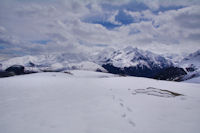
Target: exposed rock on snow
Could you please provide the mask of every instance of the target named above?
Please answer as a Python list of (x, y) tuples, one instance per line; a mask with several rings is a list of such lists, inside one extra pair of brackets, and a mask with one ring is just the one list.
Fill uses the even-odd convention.
[(164, 90), (151, 87), (149, 87), (145, 89), (137, 89), (134, 91), (138, 94), (139, 93), (143, 93), (149, 95), (157, 96), (162, 97), (171, 97), (182, 96), (182, 94), (181, 94), (167, 90)]
[(182, 81), (184, 76), (187, 74), (186, 71), (185, 72), (183, 68), (173, 67), (169, 67), (157, 73), (154, 77), (154, 79), (164, 80), (175, 81)]
[(24, 70), (25, 69), (24, 66), (20, 65), (14, 65), (9, 67), (4, 71), (8, 72), (12, 72), (16, 75), (20, 75), (25, 73)]

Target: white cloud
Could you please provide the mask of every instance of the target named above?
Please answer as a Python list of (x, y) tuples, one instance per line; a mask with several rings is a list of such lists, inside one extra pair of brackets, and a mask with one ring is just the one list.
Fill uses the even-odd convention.
[[(200, 6), (191, 5), (192, 2), (183, 2), (187, 7), (175, 10), (167, 10), (163, 12), (154, 13), (155, 9), (158, 9), (162, 5), (172, 5), (172, 2), (153, 1), (153, 4), (147, 3), (150, 8), (142, 11), (132, 11), (124, 9), (123, 11), (134, 18), (134, 23), (126, 25), (110, 30), (100, 24), (95, 24), (82, 21), (89, 16), (108, 15), (105, 20), (117, 25), (123, 24), (119, 22), (114, 18), (118, 15), (120, 9), (114, 9), (111, 11), (103, 10), (100, 3), (110, 3), (118, 7), (129, 1), (118, 2), (114, 1), (87, 1), (83, 2), (75, 1), (69, 1), (61, 0), (57, 2), (53, 0), (51, 2), (45, 1), (41, 2), (37, 1), (27, 2), (22, 2), (15, 0), (15, 3), (10, 0), (6, 2), (0, 2), (0, 41), (4, 42), (5, 49), (0, 50), (9, 55), (14, 52), (21, 52), (25, 54), (37, 54), (45, 52), (63, 52), (86, 53), (90, 52), (92, 53), (104, 48), (98, 46), (116, 47), (121, 48), (130, 45), (144, 49), (149, 49), (155, 52), (161, 53), (168, 52), (178, 53), (187, 51), (188, 52), (196, 50), (199, 46), (200, 30)], [(47, 44), (41, 44), (33, 43), (33, 41), (37, 42), (37, 40), (47, 40)], [(12, 47), (7, 47), (7, 45), (12, 45)], [(175, 46), (178, 50), (174, 50)], [(174, 2), (178, 5), (178, 2)]]
[[(148, 10), (140, 12), (136, 12), (126, 11), (126, 13), (127, 13), (137, 20), (142, 19), (146, 20), (148, 21), (139, 22), (123, 27), (119, 29), (124, 30), (131, 33), (132, 30), (138, 30), (139, 32), (140, 33), (131, 34), (132, 41), (133, 43), (138, 45), (140, 47), (153, 47), (158, 44), (161, 46), (154, 49), (158, 51), (164, 47), (170, 47), (165, 51), (168, 52), (176, 52), (185, 51), (190, 52), (195, 50), (199, 48), (199, 38), (198, 40), (200, 33), (199, 25), (200, 19), (199, 12), (200, 6), (191, 6), (189, 7), (184, 8), (177, 10), (173, 10), (162, 12), (161, 12), (157, 15)], [(175, 47), (181, 50), (174, 50), (174, 46)]]
[(115, 17), (118, 15), (119, 11), (118, 10), (112, 13), (112, 14), (108, 19), (108, 21), (112, 23), (113, 24), (117, 25), (121, 25), (122, 23), (115, 20)]

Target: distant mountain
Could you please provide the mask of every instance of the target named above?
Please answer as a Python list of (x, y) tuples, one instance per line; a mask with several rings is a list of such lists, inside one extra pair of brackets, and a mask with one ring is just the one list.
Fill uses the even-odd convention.
[[(175, 65), (172, 67), (167, 68), (158, 73), (154, 78), (158, 79), (167, 80), (184, 81), (188, 82), (192, 82), (196, 83), (200, 76), (200, 50), (197, 51), (188, 55), (182, 59), (178, 61), (178, 59), (175, 63), (173, 62)], [(175, 61), (174, 60), (173, 57), (171, 60)], [(197, 79), (195, 80), (190, 80), (192, 79)]]
[(42, 55), (34, 56), (29, 56), (17, 57), (4, 61), (0, 62), (2, 63), (2, 69), (4, 70), (9, 67), (15, 65), (21, 65), (25, 67), (25, 71), (32, 71), (36, 72), (45, 71), (61, 71), (78, 69), (79, 70), (84, 70), (99, 71), (106, 72), (106, 70), (104, 68), (97, 64), (88, 60), (86, 57), (80, 55), (80, 56), (76, 54), (63, 54), (63, 53), (61, 54)]
[(183, 59), (181, 62), (180, 60), (179, 67), (182, 67), (187, 73), (187, 74), (184, 78), (183, 80), (187, 80), (192, 78), (199, 77), (200, 75), (200, 50), (199, 50), (195, 52), (190, 54)]
[(107, 51), (103, 53), (100, 53), (97, 59), (98, 60), (98, 64), (101, 64), (108, 72), (116, 74), (127, 75), (133, 76), (146, 77), (153, 78), (157, 73), (166, 68), (173, 66), (173, 63), (169, 60), (168, 60), (161, 56), (153, 53), (149, 51), (144, 51), (136, 48), (130, 47), (128, 47), (121, 50), (116, 50), (112, 49), (112, 51)]
[(190, 54), (183, 59), (179, 64), (181, 66), (187, 68), (187, 67), (191, 67), (192, 66), (197, 68), (195, 69), (200, 69), (200, 50), (199, 50), (195, 52)]
[[(104, 50), (100, 52), (96, 55), (90, 57), (86, 57), (82, 55), (76, 54), (65, 53), (53, 54), (49, 54), (34, 56), (30, 56), (16, 57), (8, 60), (0, 61), (0, 71), (4, 71), (8, 68), (14, 65), (19, 65), (24, 66), (24, 73), (41, 72), (60, 72), (68, 70), (85, 70), (94, 71), (107, 72), (115, 74), (142, 77), (155, 78), (153, 79), (165, 80), (182, 81), (190, 79), (196, 77), (200, 76), (200, 50), (189, 55), (184, 58), (180, 61), (176, 60), (174, 64), (173, 59), (174, 55), (169, 58), (147, 51), (141, 50), (137, 48), (127, 47), (123, 49), (112, 49), (112, 48)], [(2, 73), (3, 77), (6, 73)]]

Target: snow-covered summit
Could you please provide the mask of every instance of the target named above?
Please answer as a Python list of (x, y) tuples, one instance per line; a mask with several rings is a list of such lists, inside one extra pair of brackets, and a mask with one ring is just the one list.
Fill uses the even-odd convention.
[(116, 74), (129, 75), (133, 76), (146, 77), (153, 78), (160, 70), (173, 66), (173, 63), (169, 60), (165, 59), (163, 56), (153, 53), (149, 51), (139, 50), (141, 49), (130, 47), (131, 46), (121, 49), (112, 49), (106, 50), (102, 52), (98, 55), (96, 60), (98, 64), (99, 64), (105, 68), (108, 72)]
[(114, 50), (109, 52), (111, 53), (107, 54), (100, 54), (98, 60), (99, 58), (100, 63), (106, 64), (104, 63), (110, 63), (114, 65), (116, 67), (122, 68), (125, 67), (144, 67), (144, 66), (150, 69), (153, 67), (161, 67), (159, 68), (166, 67), (172, 65), (172, 63), (168, 60), (167, 60), (163, 57), (159, 55), (153, 53), (149, 51), (144, 51), (137, 48), (134, 48), (130, 46), (120, 50)]

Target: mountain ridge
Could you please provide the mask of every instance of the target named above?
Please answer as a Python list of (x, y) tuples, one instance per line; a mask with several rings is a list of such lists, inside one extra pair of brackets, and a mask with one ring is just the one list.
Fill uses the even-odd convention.
[(163, 56), (149, 51), (145, 51), (131, 46), (121, 49), (109, 49), (102, 51), (98, 54), (94, 56), (88, 57), (83, 56), (78, 54), (62, 53), (56, 54), (50, 54), (34, 56), (27, 55), (27, 56), (11, 58), (11, 59), (1, 62), (1, 69), (4, 70), (9, 67), (13, 65), (21, 65), (25, 67), (25, 70), (30, 71), (38, 72), (47, 71), (56, 71), (79, 70), (85, 70), (94, 71), (107, 72), (115, 74), (144, 77), (167, 80), (174, 80), (181, 81), (193, 78), (199, 76), (200, 74), (199, 70), (200, 66), (199, 59), (200, 61), (200, 50), (190, 54), (177, 63), (173, 63), (173, 61)]

